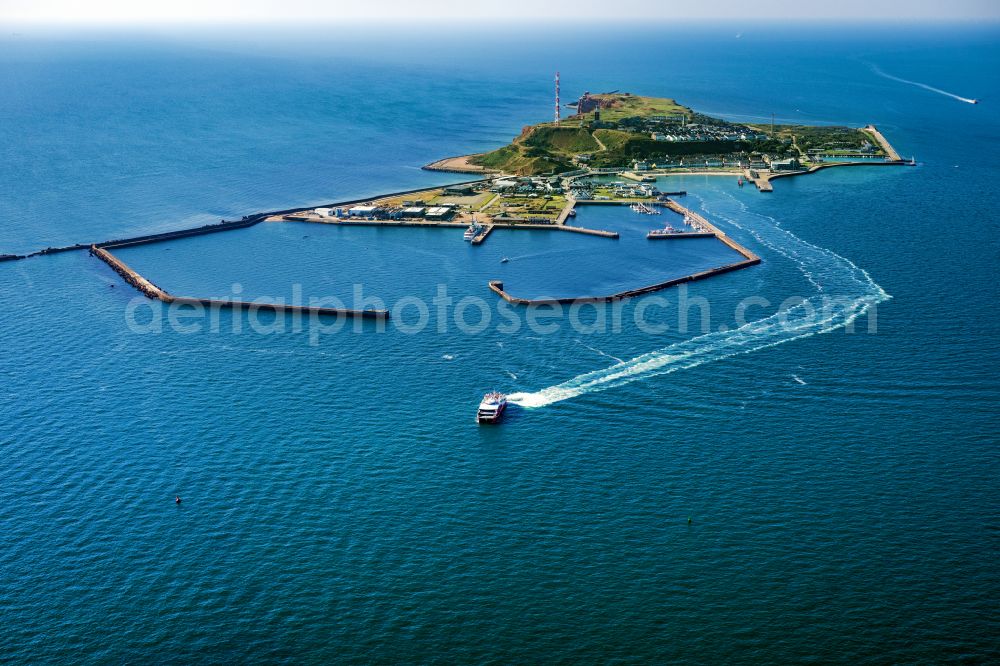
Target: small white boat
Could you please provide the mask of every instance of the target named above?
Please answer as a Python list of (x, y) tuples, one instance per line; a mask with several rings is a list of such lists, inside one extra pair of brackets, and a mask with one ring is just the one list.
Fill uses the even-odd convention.
[(484, 395), (477, 412), (477, 422), (490, 424), (497, 423), (502, 417), (507, 405), (507, 400), (504, 394), (497, 392), (491, 392)]

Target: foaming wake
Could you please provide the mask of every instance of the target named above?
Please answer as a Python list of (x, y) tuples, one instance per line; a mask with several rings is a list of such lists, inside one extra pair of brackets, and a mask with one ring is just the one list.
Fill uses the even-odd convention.
[(966, 98), (923, 83), (913, 81), (894, 76), (885, 72), (875, 65), (870, 65), (873, 72), (882, 77), (895, 81), (911, 85), (955, 99), (970, 104), (976, 104), (979, 102), (976, 99)]
[(890, 297), (865, 271), (838, 254), (805, 241), (779, 226), (774, 218), (750, 213), (744, 204), (727, 195), (739, 208), (739, 217), (754, 224), (741, 224), (733, 217), (704, 208), (707, 212), (751, 234), (762, 244), (795, 263), (817, 293), (798, 304), (730, 331), (716, 331), (664, 347), (592, 372), (585, 373), (559, 384), (532, 393), (516, 393), (509, 396), (511, 402), (526, 407), (540, 407), (585, 394), (612, 388), (658, 375), (666, 374), (846, 327), (874, 306)]

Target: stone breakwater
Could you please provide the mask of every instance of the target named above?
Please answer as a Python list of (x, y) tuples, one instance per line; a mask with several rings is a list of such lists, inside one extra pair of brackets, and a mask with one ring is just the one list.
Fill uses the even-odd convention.
[(337, 316), (357, 317), (375, 319), (388, 319), (389, 313), (385, 310), (357, 310), (314, 306), (251, 302), (233, 299), (228, 300), (172, 295), (143, 276), (115, 256), (106, 248), (93, 245), (90, 249), (90, 254), (100, 259), (115, 271), (124, 281), (149, 298), (170, 304), (174, 303), (212, 308), (233, 308), (253, 311), (266, 310), (280, 313), (291, 312)]
[(531, 306), (546, 305), (568, 305), (580, 303), (617, 301), (677, 286), (684, 283), (701, 280), (752, 266), (761, 263), (761, 258), (735, 241), (701, 215), (684, 207), (672, 200), (667, 200), (664, 205), (677, 213), (693, 218), (704, 228), (710, 230), (707, 235), (712, 235), (745, 258), (741, 261), (727, 264), (691, 274), (657, 283), (607, 295), (590, 295), (553, 299), (525, 299), (514, 296), (505, 291), (503, 281), (495, 280), (488, 282), (489, 289), (511, 304)]

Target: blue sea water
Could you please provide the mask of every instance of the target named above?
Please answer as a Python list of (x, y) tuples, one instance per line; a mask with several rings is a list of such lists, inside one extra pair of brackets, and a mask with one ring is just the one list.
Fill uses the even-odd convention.
[[(998, 381), (1000, 330), (995, 210), (1000, 54), (996, 27), (668, 26), (546, 30), (498, 39), (496, 33), (365, 32), (72, 34), (29, 29), (0, 39), (0, 254), (182, 228), (252, 212), (347, 199), (459, 180), (418, 168), (436, 158), (494, 148), (551, 112), (551, 72), (561, 69), (564, 95), (614, 89), (669, 96), (700, 110), (741, 120), (876, 124), (918, 167), (855, 167), (778, 181), (769, 196), (720, 177), (671, 177), (660, 186), (690, 192), (684, 200), (764, 259), (762, 265), (626, 303), (617, 329), (611, 312), (577, 312), (581, 325), (535, 331), (519, 310), (520, 329), (506, 333), (488, 278), (523, 296), (617, 291), (734, 260), (713, 241), (646, 242), (640, 234), (662, 222), (619, 209), (585, 208), (578, 224), (621, 231), (620, 241), (550, 232), (499, 231), (475, 249), (447, 230), (343, 228), (289, 222), (122, 250), (120, 256), (172, 293), (263, 298), (371, 296), (392, 306), (413, 295), (429, 304), (444, 288), (453, 304), (444, 318), (432, 304), (422, 330), (349, 323), (339, 331), (289, 318), (223, 313), (215, 326), (171, 327), (161, 305), (144, 303), (103, 264), (81, 251), (0, 264), (0, 452), (0, 657), (10, 662), (446, 662), (983, 663), (1000, 660)], [(519, 394), (502, 426), (483, 429), (471, 421), (477, 399), (491, 387)], [(489, 325), (460, 329), (452, 314), (467, 296), (489, 305)], [(823, 295), (841, 299), (826, 319), (776, 311), (787, 298), (820, 305)], [(981, 101), (978, 106), (880, 76), (872, 68)], [(767, 300), (747, 310), (743, 327), (736, 308), (751, 296)], [(638, 309), (666, 331), (635, 324)], [(681, 298), (689, 299), (691, 322), (679, 323)], [(398, 322), (419, 324), (415, 305)], [(471, 304), (466, 322), (486, 316)]]

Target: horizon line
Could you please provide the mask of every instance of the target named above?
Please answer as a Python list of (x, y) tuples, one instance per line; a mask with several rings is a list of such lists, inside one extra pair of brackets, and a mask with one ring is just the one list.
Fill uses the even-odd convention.
[[(106, 20), (74, 19), (0, 18), (0, 29), (22, 26), (59, 27), (190, 27), (194, 26), (217, 27), (278, 27), (287, 26), (320, 28), (341, 25), (381, 25), (404, 26), (416, 23), (423, 25), (481, 25), (482, 19), (457, 17), (445, 19), (406, 16), (386, 18), (362, 17), (345, 17), (341, 18), (300, 16), (296, 17), (183, 18), (171, 17), (134, 19), (130, 18)], [(560, 18), (557, 22), (562, 25), (646, 25), (687, 25), (691, 24), (712, 25), (762, 25), (779, 26), (785, 24), (826, 26), (837, 25), (862, 25), (883, 26), (889, 24), (1000, 24), (1000, 15), (993, 17), (973, 17), (969, 16), (937, 17), (916, 16), (912, 17), (887, 16), (863, 17), (757, 17), (723, 18), (710, 17), (650, 18), (617, 17), (607, 18), (576, 17)], [(551, 30), (555, 26), (542, 22), (526, 27), (518, 19), (494, 17), (488, 19), (495, 24), (518, 24), (524, 31)]]

